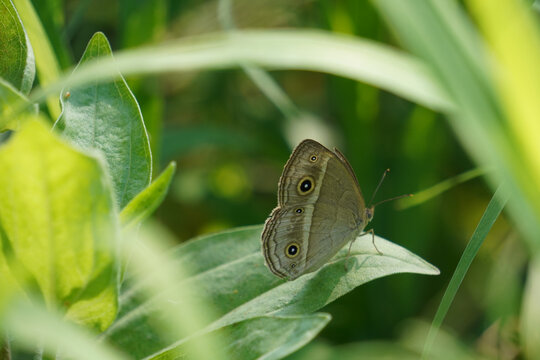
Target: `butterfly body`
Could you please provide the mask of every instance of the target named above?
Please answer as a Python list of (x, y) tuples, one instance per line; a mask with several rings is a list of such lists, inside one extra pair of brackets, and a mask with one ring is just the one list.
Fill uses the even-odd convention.
[(363, 230), (373, 215), (373, 208), (366, 208), (356, 177), (350, 165), (342, 154), (335, 148), (333, 152), (314, 140), (303, 140), (293, 151), (284, 169), (278, 185), (278, 205), (272, 212), (266, 222), (262, 236), (262, 247), (267, 267), (278, 276), (293, 280), (304, 274), (317, 270), (338, 252), (347, 243), (354, 240)]

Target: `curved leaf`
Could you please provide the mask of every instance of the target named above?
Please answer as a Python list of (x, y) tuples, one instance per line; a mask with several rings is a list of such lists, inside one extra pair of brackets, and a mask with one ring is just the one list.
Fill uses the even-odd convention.
[[(62, 113), (54, 126), (62, 132), (63, 136), (84, 149), (96, 149), (103, 152), (112, 180), (117, 204), (122, 208), (141, 191), (149, 185), (151, 178), (151, 158), (149, 140), (138, 104), (124, 79), (117, 72), (116, 77), (120, 76), (119, 80), (108, 83), (91, 82), (86, 86), (63, 91), (61, 98)], [(96, 33), (90, 41), (83, 55), (79, 65), (100, 57), (107, 57), (112, 60), (112, 52), (106, 37), (101, 33)], [(75, 77), (78, 69), (74, 73)]]
[(27, 94), (30, 92), (34, 79), (35, 73), (35, 68), (33, 51), (16, 9), (10, 0), (0, 0), (0, 42), (2, 49), (0, 60), (0, 77), (6, 80), (22, 93)]
[(124, 207), (120, 214), (120, 221), (125, 228), (139, 223), (148, 217), (161, 204), (167, 193), (171, 181), (176, 169), (176, 162), (171, 162), (167, 167), (147, 188), (142, 191)]
[(360, 285), (377, 278), (396, 273), (407, 272), (426, 274), (439, 274), (437, 269), (405, 249), (376, 236), (376, 245), (384, 253), (380, 256), (373, 247), (371, 236), (359, 237), (353, 245), (350, 256), (347, 260), (348, 272), (344, 268), (347, 248), (342, 249), (332, 261), (316, 272), (302, 276), (295, 281), (287, 282), (276, 277), (266, 268), (260, 246), (261, 226), (253, 226), (202, 237), (177, 248), (173, 254), (183, 269), (191, 269), (191, 274), (180, 286), (187, 284), (186, 288), (197, 289), (197, 294), (182, 293), (183, 298), (178, 298), (173, 290), (176, 284), (171, 284), (171, 290), (161, 294), (146, 302), (141, 302), (137, 295), (137, 287), (127, 288), (121, 296), (121, 313), (118, 319), (105, 334), (106, 338), (126, 349), (136, 349), (136, 356), (147, 356), (170, 345), (149, 334), (155, 333), (151, 321), (157, 306), (165, 299), (175, 306), (183, 306), (187, 297), (196, 299), (201, 297), (215, 305), (218, 316), (204, 331), (210, 331), (255, 317), (270, 315), (308, 314), (314, 312)]
[[(12, 0), (16, 7), (23, 23), (27, 34), (35, 55), (35, 65), (38, 74), (40, 85), (45, 86), (52, 83), (57, 80), (61, 71), (55, 54), (39, 18), (30, 0)], [(58, 102), (58, 90), (55, 93), (51, 93), (46, 99), (48, 109), (52, 117), (55, 118), (60, 114), (60, 108)]]
[(311, 30), (267, 30), (261, 31), (251, 30), (206, 35), (183, 39), (157, 46), (115, 53), (115, 62), (109, 61), (97, 62), (79, 69), (77, 76), (69, 79), (62, 79), (34, 95), (33, 100), (38, 101), (47, 94), (54, 93), (66, 84), (74, 86), (98, 80), (102, 81), (116, 75), (118, 68), (125, 77), (132, 74), (153, 73), (163, 73), (173, 71), (189, 71), (205, 69), (218, 69), (238, 66), (247, 63), (270, 69), (320, 71), (361, 81), (376, 86), (433, 109), (451, 110), (455, 104), (438, 82), (431, 69), (418, 59), (396, 49), (363, 39)]

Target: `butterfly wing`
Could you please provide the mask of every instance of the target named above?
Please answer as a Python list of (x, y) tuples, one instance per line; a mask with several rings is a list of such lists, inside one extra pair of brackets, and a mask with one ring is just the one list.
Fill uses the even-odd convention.
[(304, 140), (294, 150), (285, 167), (278, 186), (278, 206), (274, 209), (266, 222), (262, 236), (263, 253), (268, 267), (274, 274), (292, 280), (305, 273), (317, 270), (332, 257), (349, 241), (355, 238), (363, 228), (361, 215), (365, 206), (355, 175), (348, 163), (341, 153), (331, 151), (314, 140)]

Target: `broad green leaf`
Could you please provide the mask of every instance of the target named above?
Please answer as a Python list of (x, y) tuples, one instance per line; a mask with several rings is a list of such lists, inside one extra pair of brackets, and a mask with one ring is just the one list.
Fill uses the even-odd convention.
[[(318, 313), (310, 315), (288, 316), (260, 316), (230, 325), (216, 331), (222, 333), (228, 344), (226, 348), (221, 350), (232, 359), (281, 359), (295, 351), (313, 339), (332, 318), (327, 314)], [(148, 358), (154, 360), (169, 360), (181, 358), (187, 353), (185, 343)], [(206, 335), (202, 335), (203, 340)]]
[(28, 94), (31, 90), (34, 79), (35, 73), (34, 54), (18, 13), (11, 0), (0, 0), (0, 42), (2, 49), (0, 60), (0, 77), (11, 83), (14, 87), (24, 94)]
[[(136, 278), (137, 292), (146, 299), (156, 299), (154, 303), (156, 311), (149, 320), (157, 332), (148, 332), (143, 336), (145, 340), (140, 342), (133, 342), (126, 348), (134, 358), (141, 358), (148, 354), (148, 344), (152, 344), (157, 351), (163, 348), (160, 344), (173, 343), (176, 339), (189, 337), (214, 318), (213, 304), (209, 303), (204, 299), (187, 296), (197, 290), (198, 284), (184, 282), (186, 272), (182, 265), (177, 262), (169, 250), (173, 243), (172, 235), (152, 222), (143, 227), (122, 233), (131, 241), (121, 241), (120, 253), (124, 261), (132, 264), (130, 273), (132, 282)], [(227, 358), (219, 349), (224, 349), (224, 343), (219, 333), (212, 333), (200, 340), (196, 337), (185, 346), (192, 358), (201, 359), (225, 360)], [(167, 290), (171, 298), (182, 299), (183, 306), (178, 307), (176, 302), (170, 300), (166, 297), (157, 298), (154, 296)]]
[(523, 297), (522, 309), (520, 323), (521, 336), (525, 358), (528, 359), (536, 359), (540, 358), (540, 329), (538, 325), (540, 320), (540, 308), (538, 305), (538, 301), (540, 298), (540, 258), (537, 254), (531, 261), (529, 267), (526, 287)]
[[(18, 12), (33, 49), (35, 56), (35, 65), (41, 86), (45, 86), (52, 83), (58, 79), (60, 73), (60, 69), (56, 57), (44, 30), (32, 4), (30, 0), (12, 0)], [(57, 93), (54, 93), (46, 98), (47, 106), (52, 118), (56, 118), (60, 114), (60, 110)]]
[(30, 121), (0, 149), (0, 173), (10, 175), (0, 177), (0, 234), (5, 261), (27, 291), (37, 290), (48, 306), (61, 306), (69, 319), (103, 330), (114, 320), (117, 308), (116, 267), (113, 255), (117, 233), (116, 217), (109, 183), (98, 160), (83, 154), (64, 143), (40, 122)]
[(97, 80), (104, 80), (116, 76), (119, 70), (125, 76), (136, 74), (153, 73), (164, 73), (172, 71), (189, 71), (205, 69), (219, 69), (238, 66), (243, 63), (247, 63), (269, 69), (320, 71), (361, 81), (384, 89), (433, 109), (452, 109), (454, 104), (452, 100), (438, 82), (430, 68), (417, 58), (392, 48), (363, 39), (312, 30), (270, 30), (260, 31), (238, 31), (222, 34), (213, 34), (187, 38), (157, 46), (115, 53), (115, 61), (109, 60), (80, 67), (76, 77), (64, 79), (34, 94), (33, 101), (40, 101), (45, 95), (57, 92), (66, 84), (71, 87)]
[(15, 130), (19, 128), (20, 121), (24, 120), (25, 116), (15, 115), (16, 111), (23, 106), (28, 107), (29, 103), (26, 97), (14, 88), (11, 84), (0, 78), (0, 132), (7, 130)]
[(87, 330), (61, 320), (61, 314), (39, 306), (33, 305), (27, 301), (18, 301), (12, 303), (8, 310), (4, 314), (0, 314), (0, 327), (9, 333), (13, 345), (33, 353), (38, 346), (42, 346), (45, 354), (51, 359), (56, 358), (56, 353), (61, 353), (63, 358), (75, 359), (126, 360), (130, 358), (105, 344), (96, 344), (95, 335)]
[(147, 188), (142, 191), (126, 205), (120, 214), (120, 218), (121, 224), (125, 227), (129, 227), (141, 222), (149, 216), (161, 203), (165, 197), (176, 169), (176, 162), (171, 162), (167, 167)]
[[(111, 176), (117, 205), (122, 208), (140, 192), (149, 185), (151, 178), (151, 157), (148, 137), (139, 107), (137, 102), (123, 78), (117, 73), (118, 80), (107, 83), (90, 82), (87, 86), (64, 90), (61, 98), (62, 114), (55, 124), (55, 128), (59, 129), (63, 136), (84, 149), (97, 149), (103, 153)], [(99, 57), (107, 57), (112, 59), (111, 48), (104, 34), (96, 33), (90, 41), (80, 61), (79, 65), (83, 64)], [(74, 73), (75, 77), (78, 69)]]
[[(378, 255), (373, 246), (371, 236), (360, 237), (353, 245), (350, 256), (347, 261), (348, 271), (344, 268), (347, 248), (342, 249), (331, 263), (326, 264), (317, 272), (305, 275), (292, 282), (287, 282), (276, 277), (266, 268), (260, 248), (261, 226), (254, 226), (203, 237), (185, 244), (174, 251), (174, 256), (182, 267), (191, 270), (191, 275), (181, 283), (191, 286), (201, 293), (190, 295), (195, 298), (204, 298), (216, 306), (217, 318), (204, 331), (213, 330), (255, 317), (271, 314), (275, 315), (308, 314), (314, 312), (360, 285), (380, 277), (401, 272), (428, 274), (439, 274), (438, 269), (399, 246), (378, 237), (374, 240), (384, 255)], [(105, 337), (124, 348), (137, 351), (137, 356), (147, 356), (169, 345), (151, 334), (157, 333), (150, 322), (161, 299), (165, 299), (176, 306), (181, 308), (189, 295), (183, 292), (180, 298), (175, 297), (173, 285), (169, 291), (159, 294), (153, 299), (141, 304), (136, 287), (126, 289), (121, 296), (121, 314), (113, 326), (107, 330)]]

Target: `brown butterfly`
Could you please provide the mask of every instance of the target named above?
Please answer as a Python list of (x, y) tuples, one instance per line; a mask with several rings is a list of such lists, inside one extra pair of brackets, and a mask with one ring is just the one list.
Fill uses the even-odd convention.
[(285, 166), (278, 185), (278, 204), (266, 221), (262, 235), (262, 248), (267, 267), (277, 276), (293, 280), (306, 273), (316, 271), (338, 252), (346, 244), (355, 240), (373, 218), (374, 206), (366, 206), (356, 177), (348, 161), (338, 149), (331, 151), (316, 141), (307, 139), (301, 142), (293, 151)]

